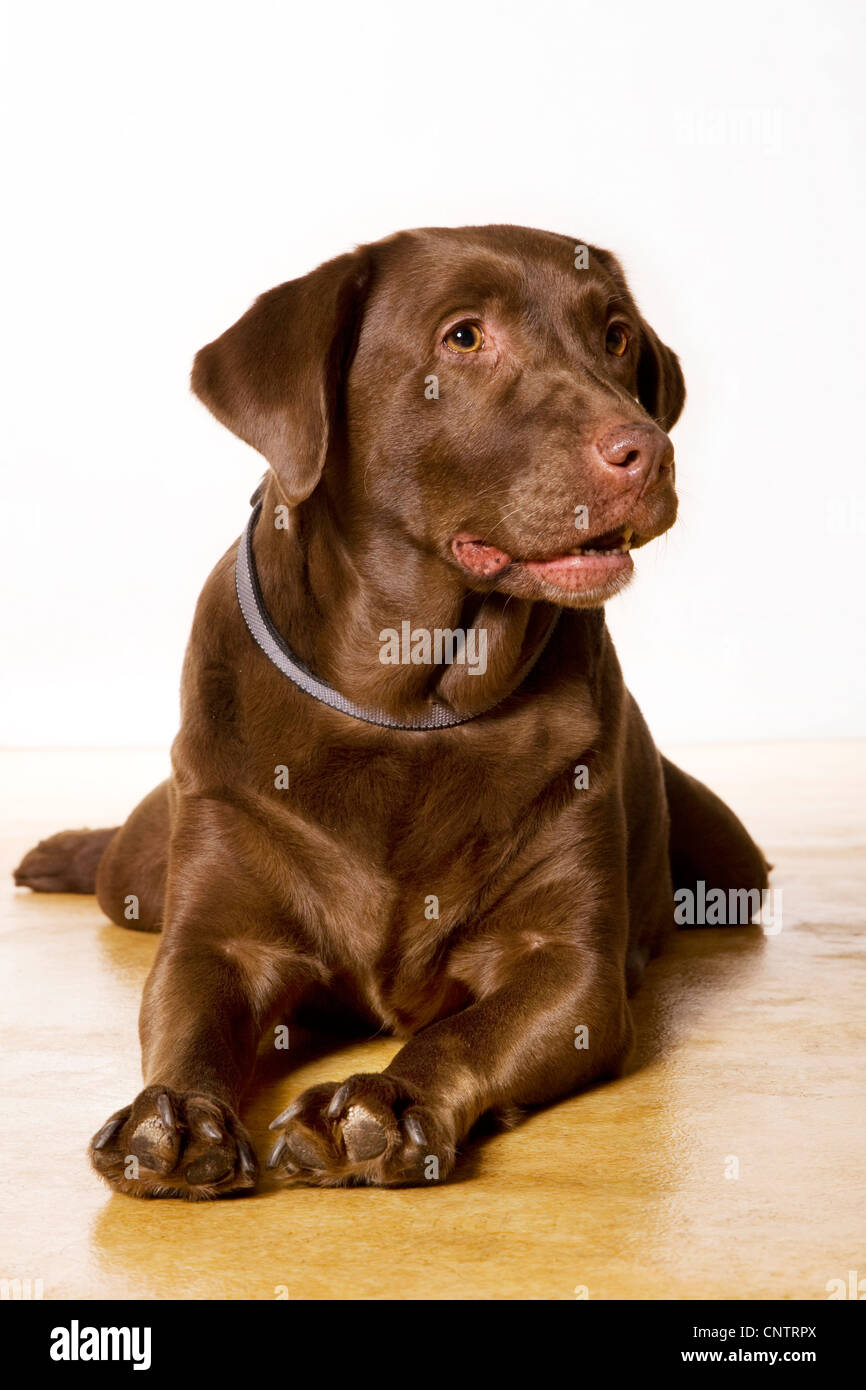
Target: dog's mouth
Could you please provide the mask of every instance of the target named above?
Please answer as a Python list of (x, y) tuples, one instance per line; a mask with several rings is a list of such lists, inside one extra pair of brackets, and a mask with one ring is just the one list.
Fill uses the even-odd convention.
[(518, 568), (557, 589), (576, 594), (621, 587), (623, 580), (634, 568), (630, 552), (637, 541), (633, 528), (626, 526), (586, 539), (583, 544), (565, 553), (539, 559), (517, 558), (467, 532), (458, 534), (451, 543), (452, 553), (462, 568), (479, 578), (498, 578), (510, 570)]

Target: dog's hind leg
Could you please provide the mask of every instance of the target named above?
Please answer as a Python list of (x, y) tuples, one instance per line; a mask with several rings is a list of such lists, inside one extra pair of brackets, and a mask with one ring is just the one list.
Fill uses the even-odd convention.
[(702, 880), (707, 891), (717, 888), (727, 893), (731, 890), (762, 890), (767, 886), (769, 865), (761, 851), (732, 810), (705, 785), (662, 756), (663, 773), (670, 816), (670, 860), (674, 890), (687, 888), (694, 892), (697, 883)]
[(15, 885), (41, 892), (97, 894), (102, 911), (116, 924), (140, 930), (159, 931), (163, 912), (170, 828), (169, 782), (162, 783), (138, 805), (122, 827), (94, 830), (66, 830), (44, 840), (26, 854), (14, 874)]
[(119, 827), (103, 829), (83, 829), (62, 831), (40, 842), (26, 854), (12, 875), (16, 886), (31, 888), (35, 892), (94, 894), (99, 863), (112, 839), (117, 835)]

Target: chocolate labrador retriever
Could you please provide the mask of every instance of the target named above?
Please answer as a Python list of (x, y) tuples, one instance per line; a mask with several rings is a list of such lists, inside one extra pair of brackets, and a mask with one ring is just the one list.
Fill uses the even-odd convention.
[(63, 832), (28, 853), (16, 881), (37, 890), (94, 892), (114, 923), (163, 933), (140, 1013), (145, 1089), (102, 1127), (90, 1145), (94, 1168), (118, 1190), (144, 1196), (212, 1197), (255, 1187), (258, 1163), (238, 1112), (258, 1052), (283, 1020), (341, 1009), (367, 1028), (407, 1039), (387, 1069), (309, 1088), (275, 1119), (269, 1166), (289, 1183), (393, 1185), (443, 1181), (474, 1124), (487, 1113), (507, 1119), (623, 1069), (633, 1036), (627, 997), (673, 926), (674, 884), (761, 891), (766, 883), (766, 860), (732, 812), (707, 789), (661, 757), (623, 681), (602, 608), (632, 577), (632, 553), (671, 527), (677, 511), (671, 429), (685, 401), (679, 362), (640, 315), (616, 258), (563, 236), (510, 226), (407, 231), (339, 257), (269, 292), (194, 361), (192, 388), (219, 420), (261, 453), (270, 465), (244, 536), (217, 564), (198, 603), (182, 679), (182, 725), (172, 751), (173, 772), (117, 830)]

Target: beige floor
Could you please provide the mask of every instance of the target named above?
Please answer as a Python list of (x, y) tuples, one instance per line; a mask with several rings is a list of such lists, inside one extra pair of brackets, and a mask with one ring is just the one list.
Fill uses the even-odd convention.
[[(5, 1113), (0, 1136), (0, 1278), (42, 1279), (45, 1298), (573, 1298), (582, 1286), (592, 1298), (825, 1298), (828, 1279), (866, 1276), (866, 1109), (862, 1077), (866, 980), (862, 937), (866, 883), (863, 781), (866, 743), (673, 750), (682, 762), (732, 800), (777, 865), (773, 883), (783, 889), (783, 931), (773, 937), (751, 930), (681, 932), (636, 1001), (640, 1046), (630, 1075), (530, 1118), (517, 1132), (485, 1141), (448, 1187), (405, 1191), (265, 1190), (255, 1197), (210, 1205), (141, 1202), (109, 1194), (91, 1174), (83, 1153), (88, 1135), (138, 1088), (136, 1021), (139, 996), (156, 940), (108, 925), (90, 898), (36, 896), (12, 888), (7, 871), (37, 837), (71, 824), (113, 824), (164, 771), (165, 756), (153, 753), (6, 753), (0, 759), (6, 801), (2, 831), (2, 1093)], [(249, 1113), (254, 1137), (263, 1152), (268, 1120), (307, 1083), (385, 1065), (396, 1045), (381, 1037), (260, 1082)]]

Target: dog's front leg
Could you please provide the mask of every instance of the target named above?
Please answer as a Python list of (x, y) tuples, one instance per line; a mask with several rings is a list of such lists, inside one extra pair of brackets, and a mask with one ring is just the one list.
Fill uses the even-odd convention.
[(280, 1133), (269, 1163), (290, 1180), (327, 1185), (362, 1183), (381, 1185), (421, 1184), (445, 1179), (453, 1166), (458, 1147), (481, 1114), (542, 1104), (621, 1070), (631, 1047), (632, 1028), (625, 990), (625, 971), (617, 953), (569, 944), (541, 945), (515, 957), (503, 982), (463, 1011), (433, 1024), (408, 1041), (383, 1074), (357, 1074), (341, 1084), (330, 1083), (309, 1089), (273, 1123)]
[[(216, 880), (210, 865), (206, 891), (193, 891), (201, 875), (185, 873), (185, 892), (175, 884), (175, 906), (145, 988), (140, 1018), (144, 1088), (130, 1105), (115, 1113), (91, 1140), (91, 1160), (97, 1172), (118, 1190), (141, 1196), (178, 1196), (197, 1199), (254, 1187), (259, 1169), (250, 1141), (238, 1117), (238, 1104), (251, 1075), (262, 1029), (277, 1010), (287, 1009), (310, 981), (309, 968), (296, 950), (265, 928), (257, 933), (254, 890), (244, 882)], [(269, 921), (259, 904), (262, 922)]]

